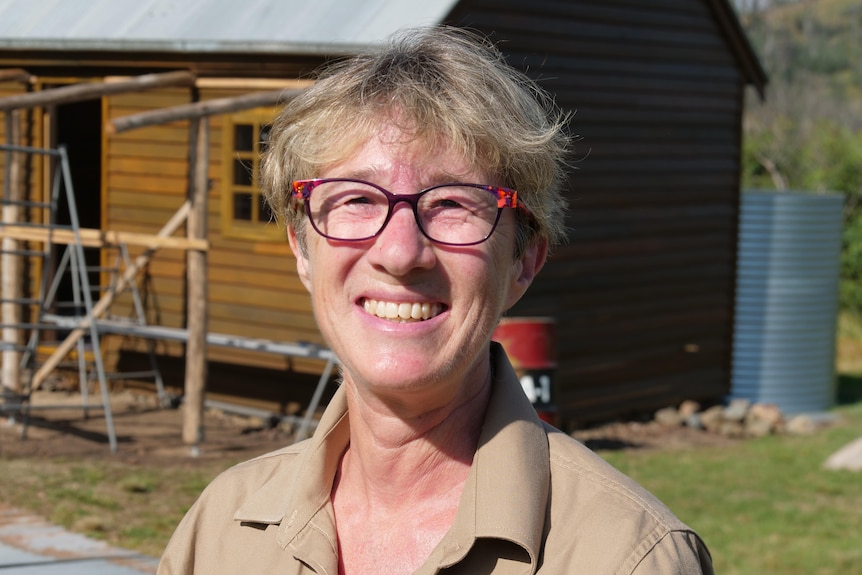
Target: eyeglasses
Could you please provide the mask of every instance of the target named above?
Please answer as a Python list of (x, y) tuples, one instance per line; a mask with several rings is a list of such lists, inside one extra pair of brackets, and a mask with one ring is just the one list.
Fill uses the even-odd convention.
[(488, 239), (495, 229), (504, 208), (527, 209), (518, 200), (516, 190), (489, 185), (458, 183), (436, 185), (409, 195), (394, 194), (375, 184), (361, 180), (341, 178), (328, 178), (293, 181), (293, 198), (304, 201), (306, 213), (313, 228), (321, 236), (338, 241), (361, 241), (373, 238), (381, 233), (391, 218), (396, 204), (402, 202), (410, 203), (419, 229), (427, 238), (436, 243), (453, 246), (465, 246), (479, 244)]

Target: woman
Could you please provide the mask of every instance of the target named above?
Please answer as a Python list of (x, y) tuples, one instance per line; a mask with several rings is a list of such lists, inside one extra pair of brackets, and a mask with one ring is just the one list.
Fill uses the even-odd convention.
[(489, 340), (499, 318), (520, 299), (544, 264), (549, 247), (564, 238), (565, 120), (539, 88), (505, 64), (494, 46), (461, 30), (437, 28), (408, 31), (379, 51), (338, 64), (284, 110), (273, 126), (262, 177), (273, 211), (285, 218), (300, 277), (309, 291), (319, 328), (340, 360), (342, 383), (312, 439), (240, 465), (219, 476), (182, 522), (163, 556), (159, 573), (328, 573), (332, 574), (487, 573), (712, 573), (709, 555), (701, 540), (652, 496), (569, 437), (539, 421), (501, 347)]

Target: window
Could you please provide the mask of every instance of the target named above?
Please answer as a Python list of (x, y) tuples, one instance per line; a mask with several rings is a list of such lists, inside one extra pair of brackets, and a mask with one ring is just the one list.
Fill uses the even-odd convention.
[(263, 197), (258, 183), (260, 158), (267, 144), (272, 113), (255, 112), (238, 114), (226, 117), (224, 128), (223, 192), (222, 197), (222, 231), (225, 236), (257, 240), (285, 240), (285, 233), (277, 224)]

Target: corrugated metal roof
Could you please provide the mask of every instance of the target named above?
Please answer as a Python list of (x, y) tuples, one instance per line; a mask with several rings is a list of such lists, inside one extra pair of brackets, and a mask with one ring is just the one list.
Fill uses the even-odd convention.
[(402, 28), (441, 23), (458, 0), (289, 0), (91, 0), (0, 0), (0, 48), (22, 49), (152, 50), (178, 52), (194, 51), (231, 52), (239, 51), (309, 53), (349, 52), (359, 47), (376, 43)]

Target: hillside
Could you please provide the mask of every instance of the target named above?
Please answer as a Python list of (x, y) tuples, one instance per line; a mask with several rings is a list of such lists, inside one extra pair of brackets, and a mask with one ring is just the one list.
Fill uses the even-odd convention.
[(842, 192), (846, 199), (841, 294), (842, 309), (862, 313), (862, 3), (857, 0), (819, 0), (773, 1), (763, 8), (764, 3), (755, 0), (740, 3), (748, 8), (741, 10), (740, 19), (769, 76), (765, 102), (752, 94), (747, 103), (744, 125), (743, 165), (742, 188), (766, 188)]
[(811, 115), (839, 120), (853, 130), (862, 129), (862, 4), (857, 0), (799, 0), (790, 2), (774, 2), (771, 8), (741, 13), (741, 20), (770, 77), (768, 98), (782, 100), (781, 96), (787, 93), (806, 96), (804, 109), (799, 111)]

